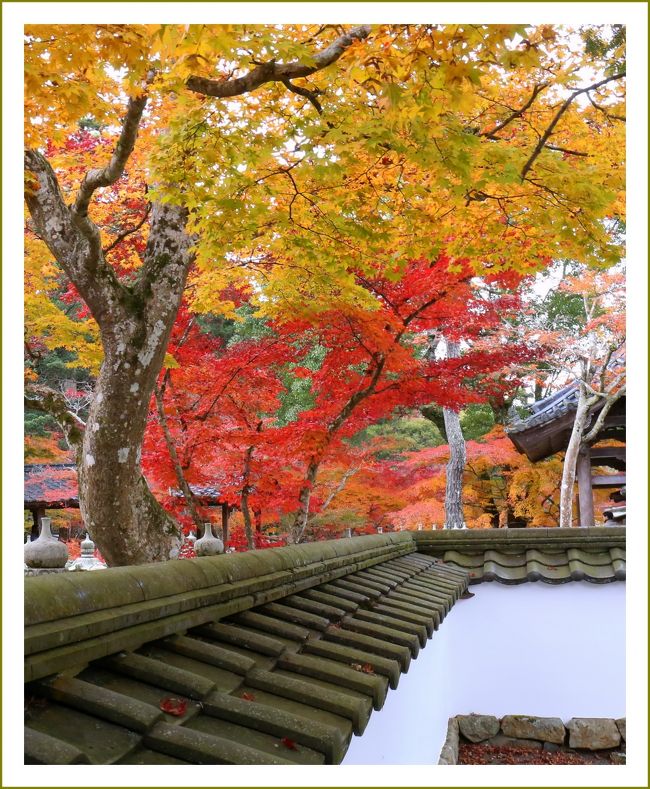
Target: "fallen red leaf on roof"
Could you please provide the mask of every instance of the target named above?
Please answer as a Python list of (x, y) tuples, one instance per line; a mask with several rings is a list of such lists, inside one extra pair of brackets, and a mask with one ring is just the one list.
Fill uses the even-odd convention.
[(159, 706), (162, 711), (168, 714), (179, 717), (183, 716), (186, 713), (188, 704), (186, 700), (173, 697), (166, 697), (160, 700)]
[(280, 741), (282, 745), (288, 749), (293, 750), (297, 750), (297, 747), (295, 742), (289, 738), (287, 737), (283, 737)]

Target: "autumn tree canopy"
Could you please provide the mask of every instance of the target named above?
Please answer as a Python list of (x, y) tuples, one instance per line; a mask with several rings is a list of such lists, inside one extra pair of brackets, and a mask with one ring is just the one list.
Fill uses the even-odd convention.
[[(337, 437), (355, 413), (373, 414), (371, 405), (382, 375), (391, 376), (389, 358), (418, 358), (418, 335), (441, 328), (425, 324), (425, 310), (441, 310), (454, 289), (435, 290), (427, 276), (518, 282), (562, 256), (596, 268), (615, 264), (622, 254), (617, 232), (624, 218), (624, 36), (619, 28), (569, 31), (549, 25), (151, 25), (28, 25), (25, 32), (27, 353), (62, 347), (90, 374), (95, 393), (85, 418), (71, 412), (61, 394), (32, 379), (28, 387), (28, 407), (44, 409), (58, 420), (77, 453), (82, 515), (108, 562), (119, 564), (165, 559), (178, 548), (179, 528), (151, 494), (140, 469), (142, 445), (160, 375), (179, 364), (167, 349), (181, 303), (199, 321), (233, 321), (244, 302), (259, 320), (303, 332), (348, 330), (367, 348), (350, 352), (333, 372), (328, 355), (312, 372), (311, 406), (297, 411), (317, 413), (326, 436)], [(281, 364), (261, 382), (242, 433), (243, 474), (255, 475), (255, 450), (287, 379)], [(318, 455), (312, 451), (296, 505), (298, 531), (306, 524)], [(408, 289), (414, 261), (424, 268), (414, 314), (400, 308), (400, 288)], [(459, 305), (450, 320), (480, 329), (486, 314)], [(424, 379), (409, 374), (404, 391), (416, 395)], [(237, 405), (220, 403), (219, 418), (234, 420)], [(462, 388), (469, 375), (459, 375), (446, 391)], [(362, 333), (385, 315), (385, 328)], [(335, 385), (349, 387), (337, 402)]]

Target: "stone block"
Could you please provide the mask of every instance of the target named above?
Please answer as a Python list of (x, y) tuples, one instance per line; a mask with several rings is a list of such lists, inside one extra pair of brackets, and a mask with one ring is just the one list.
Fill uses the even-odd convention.
[(542, 742), (535, 740), (511, 737), (503, 734), (499, 734), (481, 743), (484, 745), (499, 747), (509, 747), (523, 748), (531, 750), (542, 750)]
[(474, 743), (481, 742), (497, 735), (500, 727), (499, 721), (495, 716), (471, 714), (469, 715), (457, 715), (460, 731), (465, 738)]
[(459, 725), (457, 717), (451, 717), (448, 722), (447, 736), (440, 753), (438, 764), (446, 765), (458, 763), (459, 749)]
[(606, 718), (573, 718), (566, 724), (570, 734), (569, 745), (573, 748), (582, 748), (590, 750), (597, 750), (617, 747), (621, 741), (621, 736), (615, 720)]
[(625, 742), (626, 740), (626, 719), (624, 716), (623, 718), (617, 719), (616, 722), (617, 727), (621, 735), (622, 740)]
[(610, 753), (610, 760), (612, 764), (622, 765), (626, 764), (626, 754), (623, 752), (619, 752), (615, 751), (615, 752)]
[(560, 744), (564, 743), (565, 729), (562, 719), (520, 715), (510, 715), (503, 718), (501, 722), (501, 727), (503, 734), (512, 737), (537, 740)]

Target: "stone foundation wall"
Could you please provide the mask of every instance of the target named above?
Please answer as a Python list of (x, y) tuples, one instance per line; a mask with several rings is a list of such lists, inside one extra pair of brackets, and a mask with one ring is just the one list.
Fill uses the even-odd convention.
[[(455, 716), (449, 720), (447, 737), (440, 754), (439, 764), (457, 764), (459, 748), (463, 743), (479, 743), (486, 745), (521, 747), (549, 751), (567, 750), (586, 751), (607, 751), (617, 752), (625, 747), (626, 735), (626, 719), (598, 718), (573, 718), (565, 723), (559, 718), (518, 715), (507, 715), (500, 719), (495, 716), (472, 714)], [(621, 751), (619, 762), (624, 764), (625, 754)]]

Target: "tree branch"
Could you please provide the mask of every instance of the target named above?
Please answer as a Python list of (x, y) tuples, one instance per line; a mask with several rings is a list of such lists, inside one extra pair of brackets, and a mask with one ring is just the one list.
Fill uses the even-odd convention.
[(39, 411), (47, 414), (54, 418), (63, 430), (66, 440), (71, 449), (80, 450), (86, 424), (80, 418), (69, 409), (62, 394), (43, 385), (31, 384), (25, 394), (24, 404), (25, 408)]
[(46, 158), (36, 150), (26, 150), (24, 156), (24, 168), (28, 176), (25, 193), (25, 199), (38, 236), (43, 240), (59, 263), (65, 268), (68, 263), (74, 267), (74, 257), (73, 252), (77, 233), (72, 223), (69, 210), (65, 203), (56, 174)]
[(316, 97), (321, 93), (319, 90), (311, 90), (297, 86), (292, 83), (288, 80), (281, 80), (287, 89), (296, 94), (307, 98), (317, 110), (319, 114), (323, 113), (322, 106)]
[(73, 209), (74, 214), (81, 218), (86, 218), (90, 201), (95, 190), (115, 183), (122, 174), (135, 145), (139, 126), (143, 112), (147, 102), (148, 95), (144, 94), (139, 97), (130, 99), (120, 135), (114, 151), (107, 166), (101, 169), (93, 169), (88, 171), (80, 187)]
[(361, 25), (350, 30), (342, 35), (326, 48), (314, 55), (310, 65), (296, 61), (284, 64), (273, 61), (260, 64), (246, 74), (238, 78), (220, 81), (191, 75), (186, 84), (189, 90), (205, 95), (218, 98), (226, 98), (241, 95), (255, 90), (263, 84), (275, 81), (286, 82), (297, 78), (306, 77), (336, 62), (353, 43), (367, 38), (371, 31), (370, 25)]
[(197, 529), (197, 535), (203, 526), (203, 522), (198, 511), (195, 495), (185, 477), (175, 444), (169, 427), (164, 408), (164, 394), (168, 378), (168, 370), (161, 384), (155, 387), (154, 394), (159, 422), (161, 426), (165, 442), (174, 470), (178, 485), (185, 498), (185, 502), (191, 517)]
[(626, 121), (626, 117), (613, 114), (607, 112), (605, 108), (597, 104), (589, 94), (588, 98), (593, 107), (603, 113), (608, 119), (612, 120), (616, 120), (625, 123)]
[(604, 422), (604, 421), (612, 407), (626, 392), (626, 387), (625, 385), (613, 395), (606, 395), (606, 400), (605, 404), (599, 413), (596, 421), (589, 432), (581, 438), (584, 443), (589, 443), (595, 439), (600, 431)]
[(589, 157), (590, 154), (554, 145), (547, 144), (545, 147), (550, 150), (561, 152), (565, 154), (570, 155), (582, 157)]
[(562, 104), (544, 133), (541, 137), (533, 152), (522, 169), (520, 177), (521, 181), (523, 182), (527, 174), (552, 134), (558, 122), (574, 100), (580, 95), (597, 89), (614, 80), (622, 79), (626, 74), (624, 71), (604, 79), (587, 87), (574, 91)]
[(99, 232), (96, 226), (86, 217), (77, 217), (64, 201), (56, 174), (47, 159), (36, 150), (26, 150), (24, 159), (26, 172), (29, 177), (25, 197), (36, 231), (65, 273), (74, 284), (100, 326), (111, 309), (120, 311), (120, 299), (124, 291), (112, 267), (108, 266), (103, 257)]
[(534, 102), (537, 97), (550, 83), (542, 83), (534, 86), (531, 97), (529, 99), (521, 108), (513, 111), (511, 115), (501, 122), (497, 124), (494, 128), (478, 135), (487, 137), (490, 139), (501, 139), (494, 136), (513, 121), (521, 116)]
[(103, 254), (105, 255), (113, 249), (127, 237), (141, 229), (145, 223), (149, 215), (151, 208), (151, 203), (147, 203), (144, 214), (139, 222), (134, 226), (120, 233), (108, 246), (103, 249)]

